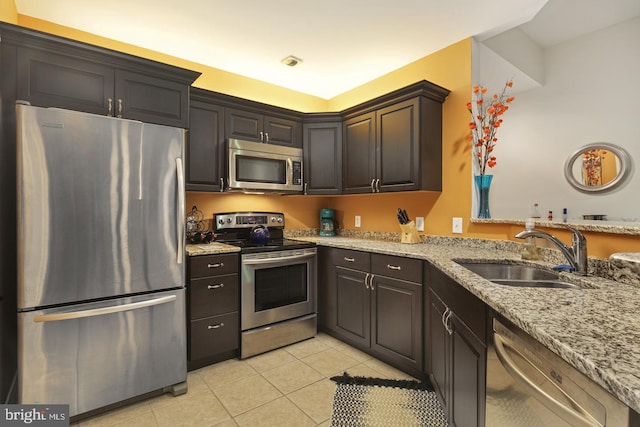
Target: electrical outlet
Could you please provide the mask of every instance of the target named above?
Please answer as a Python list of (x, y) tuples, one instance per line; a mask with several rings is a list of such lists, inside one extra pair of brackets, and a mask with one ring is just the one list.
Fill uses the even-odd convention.
[(424, 217), (416, 217), (415, 220), (417, 231), (424, 231)]
[(355, 218), (355, 227), (361, 227), (361, 217), (360, 215), (356, 215)]
[(454, 217), (452, 220), (452, 233), (462, 234), (462, 218)]

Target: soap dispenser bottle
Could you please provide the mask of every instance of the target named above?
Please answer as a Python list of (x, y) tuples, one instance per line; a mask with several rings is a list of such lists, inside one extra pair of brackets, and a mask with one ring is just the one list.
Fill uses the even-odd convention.
[[(529, 260), (540, 260), (541, 258), (537, 247), (535, 242), (535, 238), (531, 237), (527, 237), (521, 252), (522, 259)], [(528, 218), (525, 222), (525, 227), (527, 231), (532, 231), (535, 227), (535, 222), (534, 218)]]

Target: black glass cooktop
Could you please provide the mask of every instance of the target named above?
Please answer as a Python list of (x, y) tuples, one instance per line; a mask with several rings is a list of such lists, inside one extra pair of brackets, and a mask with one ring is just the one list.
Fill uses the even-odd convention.
[(219, 242), (239, 247), (241, 248), (241, 253), (248, 253), (265, 252), (283, 250), (287, 250), (311, 248), (316, 246), (315, 243), (286, 239), (270, 239), (266, 244), (260, 244), (254, 243), (248, 240), (238, 240), (230, 241), (218, 240)]

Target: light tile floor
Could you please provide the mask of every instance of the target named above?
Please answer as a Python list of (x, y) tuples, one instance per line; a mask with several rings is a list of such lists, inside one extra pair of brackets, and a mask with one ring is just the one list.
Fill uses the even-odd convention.
[(413, 379), (406, 374), (330, 336), (321, 333), (314, 338), (244, 360), (232, 359), (189, 372), (187, 377), (188, 391), (185, 395), (174, 397), (169, 394), (162, 395), (80, 421), (72, 425), (83, 427), (109, 426), (162, 427), (262, 426), (279, 427), (329, 426), (335, 385), (329, 378), (347, 371), (350, 375), (402, 379)]

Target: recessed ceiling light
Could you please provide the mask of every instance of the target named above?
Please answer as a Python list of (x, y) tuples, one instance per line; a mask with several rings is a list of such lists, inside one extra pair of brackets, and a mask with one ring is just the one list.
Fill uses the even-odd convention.
[(288, 66), (293, 67), (303, 62), (302, 59), (296, 57), (292, 55), (289, 56), (281, 60), (281, 64), (282, 63)]

